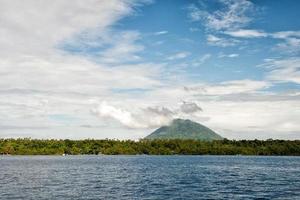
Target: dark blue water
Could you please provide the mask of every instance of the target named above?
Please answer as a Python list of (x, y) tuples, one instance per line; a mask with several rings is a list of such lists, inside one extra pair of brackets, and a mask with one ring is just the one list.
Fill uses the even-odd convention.
[(0, 199), (300, 199), (300, 157), (268, 157), (224, 156), (68, 156), (64, 157), (58, 156), (0, 156)]

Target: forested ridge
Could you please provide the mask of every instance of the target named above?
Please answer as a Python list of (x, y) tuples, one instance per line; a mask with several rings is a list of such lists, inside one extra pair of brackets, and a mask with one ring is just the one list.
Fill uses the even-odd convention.
[(137, 141), (127, 140), (108, 140), (110, 139), (100, 140), (89, 139), (83, 140), (59, 140), (53, 139), (45, 140), (25, 138), (20, 139), (0, 139), (0, 154), (5, 155), (58, 155), (67, 154), (71, 155), (90, 154), (97, 154), (116, 155), (121, 154), (134, 155), (138, 154), (157, 155), (174, 155), (178, 154), (183, 155), (287, 155), (300, 156), (300, 140), (294, 140), (292, 141), (284, 140), (227, 140), (227, 139), (215, 141), (187, 140), (174, 139), (172, 140), (141, 140)]

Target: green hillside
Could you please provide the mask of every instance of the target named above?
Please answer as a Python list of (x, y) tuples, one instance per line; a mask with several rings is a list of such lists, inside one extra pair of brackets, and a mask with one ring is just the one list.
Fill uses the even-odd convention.
[(204, 140), (208, 141), (215, 140), (222, 140), (223, 138), (219, 135), (210, 129), (200, 124), (187, 119), (188, 120), (178, 119), (174, 119), (170, 125), (168, 126), (163, 126), (159, 128), (145, 138), (146, 139), (187, 139)]

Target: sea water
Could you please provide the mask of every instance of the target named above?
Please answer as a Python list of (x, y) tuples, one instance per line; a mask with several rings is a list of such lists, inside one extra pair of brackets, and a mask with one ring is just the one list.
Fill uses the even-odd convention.
[(138, 156), (13, 156), (0, 156), (0, 199), (126, 199), (300, 199), (300, 157), (233, 156), (145, 156)]

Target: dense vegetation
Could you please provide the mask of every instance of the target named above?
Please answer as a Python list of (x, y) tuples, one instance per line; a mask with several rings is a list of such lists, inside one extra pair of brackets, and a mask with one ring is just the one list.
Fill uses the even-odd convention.
[(300, 140), (291, 141), (281, 140), (268, 140), (264, 141), (258, 140), (242, 140), (238, 141), (225, 139), (223, 140), (210, 141), (190, 140), (181, 140), (177, 139), (173, 140), (146, 140), (134, 141), (128, 140), (124, 141), (114, 140), (52, 140), (41, 140), (25, 138), (26, 139), (0, 139), (0, 154), (23, 155), (53, 155), (70, 154), (74, 155), (83, 154), (106, 154), (110, 155), (123, 154), (132, 154), (167, 155), (179, 154), (188, 155), (203, 155), (207, 154), (214, 155), (235, 155), (239, 154), (246, 155), (295, 155), (300, 156)]

